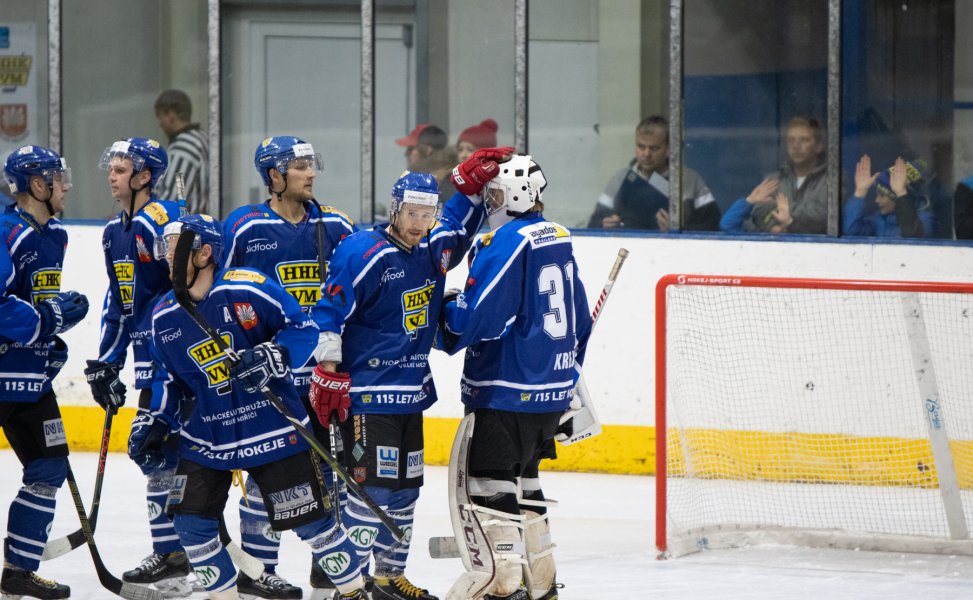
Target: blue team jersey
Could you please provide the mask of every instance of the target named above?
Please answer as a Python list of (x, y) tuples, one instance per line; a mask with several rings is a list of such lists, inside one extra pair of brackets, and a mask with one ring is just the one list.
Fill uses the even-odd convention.
[(458, 192), (447, 202), (442, 219), (416, 248), (406, 249), (390, 238), (384, 225), (351, 235), (338, 247), (332, 259), (324, 294), (312, 313), (321, 330), (339, 333), (342, 339), (342, 362), (338, 369), (351, 374), (352, 413), (413, 413), (423, 411), (437, 400), (428, 358), (435, 336), (438, 317), (441, 307), (446, 272), (461, 261), (485, 216), (483, 207)]
[(34, 402), (51, 390), (51, 383), (45, 373), (47, 354), (53, 339), (39, 339), (40, 317), (34, 306), (41, 301), (60, 292), (61, 273), (68, 237), (66, 231), (57, 219), (51, 218), (44, 226), (40, 226), (29, 213), (13, 208), (0, 215), (0, 232), (5, 246), (0, 255), (0, 280), (4, 285), (4, 292), (0, 299), (0, 402)]
[[(156, 362), (151, 411), (162, 415), (173, 430), (180, 429), (180, 457), (214, 469), (226, 470), (259, 466), (307, 449), (307, 444), (261, 392), (250, 394), (233, 381), (224, 353), (175, 301), (171, 291), (155, 306), (152, 331), (152, 353)], [(251, 269), (231, 269), (217, 272), (210, 293), (196, 305), (204, 318), (237, 353), (270, 340), (287, 349), (292, 369), (304, 365), (317, 343), (319, 329), (301, 309), (296, 300), (263, 274)], [(293, 385), (292, 377), (273, 379), (268, 386), (306, 427), (311, 421)]]
[(179, 208), (176, 202), (152, 200), (135, 213), (130, 228), (125, 228), (128, 218), (123, 211), (105, 226), (102, 241), (109, 285), (104, 302), (99, 351), (99, 360), (111, 363), (124, 363), (128, 344), (132, 343), (137, 390), (152, 386), (152, 367), (149, 346), (152, 322), (152, 309), (164, 294), (171, 289), (167, 261), (154, 258), (153, 250), (156, 237), (161, 235), (167, 223), (179, 218)]
[(578, 274), (569, 230), (548, 220), (539, 213), (530, 214), (508, 223), (478, 240), (470, 255), (470, 271), (465, 292), (447, 307), (447, 327), (461, 335), (453, 351), (467, 348), (461, 385), (462, 399), (469, 409), (486, 408), (517, 412), (551, 412), (567, 410), (583, 357), (592, 323), (584, 288)]
[[(306, 219), (295, 225), (276, 214), (267, 203), (241, 207), (233, 211), (224, 222), (225, 248), (224, 267), (248, 267), (256, 269), (270, 276), (298, 301), (307, 314), (320, 298), (322, 285), (328, 274), (319, 274), (317, 227), (319, 220), (324, 226), (324, 235), (322, 252), (326, 269), (336, 247), (343, 239), (358, 230), (344, 213), (327, 206), (318, 207), (309, 201), (306, 205)], [(316, 365), (313, 359), (294, 372), (294, 380), (300, 394), (307, 395), (310, 382), (310, 375)]]

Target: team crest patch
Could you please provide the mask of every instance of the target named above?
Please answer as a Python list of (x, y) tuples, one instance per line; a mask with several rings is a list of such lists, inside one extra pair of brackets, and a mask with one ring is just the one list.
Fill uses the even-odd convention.
[(147, 248), (143, 238), (139, 235), (136, 235), (135, 238), (136, 244), (136, 248), (140, 262), (144, 263), (148, 263), (152, 261), (152, 257)]
[(526, 402), (530, 401), (531, 395), (530, 393), (520, 393), (520, 398), (522, 402)]
[(353, 467), (353, 477), (357, 483), (363, 483), (366, 478), (366, 467)]
[(291, 445), (296, 445), (298, 441), (297, 436), (296, 434), (290, 434), (288, 438), (288, 443)]
[(245, 330), (253, 329), (258, 323), (258, 318), (254, 309), (250, 303), (234, 303), (234, 308), (238, 321)]
[[(28, 119), (28, 106), (25, 102), (15, 104), (6, 104), (0, 105), (0, 132), (7, 141), (15, 141), (23, 137), (27, 131)], [(23, 84), (27, 84), (27, 74), (32, 57), (9, 57), (8, 55), (7, 60), (12, 60), (22, 62), (26, 59), (27, 68), (23, 73)], [(16, 74), (18, 81), (20, 73)]]
[(447, 249), (442, 252), (440, 264), (440, 269), (443, 274), (446, 274), (449, 268), (449, 265), (452, 253), (452, 249)]

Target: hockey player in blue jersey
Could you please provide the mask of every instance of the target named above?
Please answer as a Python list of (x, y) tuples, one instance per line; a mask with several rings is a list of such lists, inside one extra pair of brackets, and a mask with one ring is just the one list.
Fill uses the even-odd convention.
[[(115, 410), (125, 402), (126, 389), (119, 377), (130, 344), (132, 348), (139, 414), (148, 409), (151, 400), (153, 368), (149, 351), (151, 331), (151, 311), (160, 298), (171, 289), (167, 263), (154, 257), (152, 253), (154, 241), (162, 233), (164, 226), (180, 216), (177, 202), (157, 199), (152, 192), (153, 187), (167, 169), (168, 159), (166, 152), (157, 141), (146, 138), (129, 138), (115, 142), (103, 153), (99, 166), (108, 171), (108, 182), (112, 196), (120, 205), (119, 214), (104, 227), (102, 243), (109, 284), (104, 300), (98, 357), (88, 361), (85, 371), (94, 399), (107, 410)], [(187, 596), (193, 591), (186, 579), (190, 568), (171, 522), (162, 509), (170, 485), (175, 464), (175, 447), (169, 449), (171, 459), (162, 467), (140, 466), (147, 479), (147, 503), (153, 551), (135, 568), (123, 573), (123, 581), (145, 585), (152, 585), (172, 596)]]
[(0, 296), (0, 425), (23, 467), (23, 483), (9, 509), (0, 592), (5, 597), (50, 599), (70, 597), (69, 587), (35, 575), (54, 517), (56, 492), (66, 479), (68, 448), (61, 417), (51, 383), (67, 358), (67, 347), (57, 335), (71, 328), (85, 317), (89, 306), (85, 295), (59, 291), (68, 235), (54, 215), (64, 209), (65, 195), (70, 186), (70, 171), (57, 152), (38, 146), (25, 146), (13, 151), (4, 163), (4, 174), (17, 204), (0, 216), (0, 237), (4, 246), (0, 254), (0, 280), (5, 288)]
[[(404, 531), (411, 531), (415, 506), (423, 480), (424, 451), (421, 413), (438, 399), (428, 361), (442, 299), (446, 272), (461, 261), (486, 216), (478, 194), (456, 193), (446, 204), (440, 221), (439, 187), (432, 175), (407, 172), (393, 184), (389, 224), (356, 233), (343, 241), (333, 256), (324, 295), (312, 313), (322, 332), (315, 356), (319, 363), (312, 376), (311, 399), (320, 420), (327, 421), (336, 410), (340, 419), (353, 416), (340, 424), (345, 461), (351, 474)], [(361, 501), (350, 496), (341, 518), (357, 546), (364, 571), (375, 553), (373, 600), (434, 600), (429, 592), (410, 583), (404, 574), (409, 548), (409, 533), (403, 544), (396, 544), (390, 532)], [(496, 169), (496, 162), (513, 148), (490, 148), (470, 158), (482, 185)]]
[(173, 264), (181, 259), (173, 254), (179, 235), (192, 235), (192, 252), (185, 258), (187, 291), (200, 315), (238, 355), (232, 364), (225, 353), (177, 301), (171, 291), (158, 303), (153, 314), (153, 356), (156, 362), (152, 407), (135, 420), (128, 450), (140, 465), (159, 465), (168, 461), (163, 449), (166, 437), (179, 439), (179, 461), (167, 510), (174, 514), (174, 524), (197, 576), (212, 600), (239, 599), (236, 573), (228, 553), (219, 540), (218, 526), (235, 469), (246, 469), (264, 498), (274, 531), (292, 529), (311, 546), (313, 556), (337, 586), (335, 598), (367, 600), (352, 543), (326, 506), (327, 489), (311, 459), (308, 445), (264, 394), (273, 393), (306, 428), (311, 420), (293, 385), (292, 370), (303, 366), (316, 346), (319, 329), (291, 295), (262, 272), (246, 268), (219, 270), (224, 242), (220, 223), (206, 215), (186, 215), (167, 227), (158, 249)]
[[(476, 243), (470, 254), (470, 270), (465, 291), (446, 303), (444, 313), (446, 345), (451, 353), (466, 349), (461, 398), (475, 420), (469, 451), (468, 491), (473, 502), (491, 511), (480, 521), (491, 520), (496, 524), (483, 526), (491, 543), (510, 543), (515, 553), (526, 544), (526, 555), (517, 562), (508, 554), (496, 561), (496, 576), (484, 597), (551, 600), (558, 596), (544, 496), (538, 479), (538, 465), (542, 458), (555, 458), (554, 439), (561, 415), (568, 409), (592, 325), (586, 295), (578, 273), (569, 230), (544, 218), (541, 196), (548, 182), (530, 156), (518, 155), (500, 165), (500, 173), (485, 186), (483, 194), (491, 230)], [(521, 588), (523, 559), (528, 562), (530, 591)]]
[[(317, 172), (323, 168), (321, 156), (315, 152), (312, 145), (297, 137), (277, 136), (262, 141), (255, 150), (254, 164), (269, 192), (269, 199), (262, 203), (241, 207), (231, 212), (224, 222), (227, 250), (223, 267), (250, 267), (261, 271), (272, 278), (297, 300), (307, 314), (320, 298), (329, 262), (336, 246), (356, 229), (348, 216), (332, 207), (319, 205), (314, 198), (313, 185)], [(240, 502), (242, 548), (264, 562), (266, 571), (262, 578), (254, 582), (242, 571), (237, 579), (240, 592), (264, 598), (301, 598), (301, 590), (276, 575), (280, 536), (270, 528), (264, 503), (253, 480), (248, 478), (245, 485), (245, 496)], [(307, 400), (310, 375), (316, 365), (310, 355), (307, 363), (293, 370), (294, 383), (307, 409), (312, 410)], [(333, 589), (322, 568), (312, 562), (311, 587), (318, 589)], [(311, 423), (316, 437), (324, 447), (330, 449), (330, 434), (314, 417)], [(329, 481), (333, 479), (330, 468), (322, 462), (322, 476)]]

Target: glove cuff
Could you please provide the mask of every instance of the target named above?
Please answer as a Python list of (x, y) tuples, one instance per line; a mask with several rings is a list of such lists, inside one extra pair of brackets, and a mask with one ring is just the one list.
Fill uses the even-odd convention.
[(337, 333), (328, 331), (322, 331), (319, 336), (318, 344), (313, 353), (314, 358), (318, 363), (325, 362), (341, 363), (342, 359), (342, 349), (341, 338)]

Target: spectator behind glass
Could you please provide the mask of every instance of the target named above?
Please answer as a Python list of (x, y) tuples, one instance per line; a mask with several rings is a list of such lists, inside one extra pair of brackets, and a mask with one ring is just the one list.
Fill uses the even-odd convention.
[(209, 193), (208, 140), (198, 123), (191, 123), (192, 105), (187, 94), (180, 90), (171, 89), (161, 93), (155, 103), (155, 113), (161, 128), (168, 138), (169, 144), (167, 151), (169, 159), (169, 167), (156, 185), (155, 192), (159, 198), (169, 200), (179, 200), (177, 175), (181, 174), (184, 181), (185, 195), (188, 211), (195, 214), (207, 212), (207, 206)]
[(469, 127), (461, 132), (457, 139), (456, 148), (457, 157), (459, 164), (463, 162), (473, 154), (477, 149), (497, 146), (497, 138), (498, 124), (491, 118), (487, 118), (476, 125)]
[(971, 174), (957, 184), (954, 196), (954, 215), (955, 237), (958, 239), (973, 239), (973, 174)]
[[(648, 116), (639, 123), (635, 132), (636, 156), (629, 166), (620, 170), (611, 177), (599, 198), (587, 225), (592, 228), (618, 228), (668, 231), (670, 227), (669, 214), (669, 144), (667, 119), (660, 116)], [(719, 230), (720, 212), (714, 197), (699, 174), (686, 167), (683, 171), (683, 221), (687, 230)]]
[(444, 130), (434, 124), (419, 124), (408, 136), (396, 139), (398, 145), (406, 147), (407, 171), (432, 174), (436, 179), (439, 185), (440, 199), (444, 202), (457, 192), (451, 181), (450, 176), (452, 170), (458, 163), (455, 148), (447, 146), (448, 138)]
[(724, 215), (720, 223), (720, 229), (726, 232), (752, 232), (824, 234), (827, 228), (827, 184), (826, 169), (823, 159), (823, 134), (819, 123), (814, 119), (797, 115), (789, 121), (784, 132), (788, 158), (786, 164), (776, 172), (768, 175), (747, 197), (736, 200)]
[[(892, 168), (872, 175), (870, 155), (863, 155), (857, 164), (855, 176), (855, 194), (845, 204), (842, 221), (842, 234), (850, 236), (903, 237), (932, 237), (935, 227), (935, 218), (928, 199), (918, 193), (914, 185), (923, 178), (918, 163), (913, 161), (907, 162), (899, 157)], [(873, 185), (875, 189), (874, 198), (867, 202), (866, 198)]]

